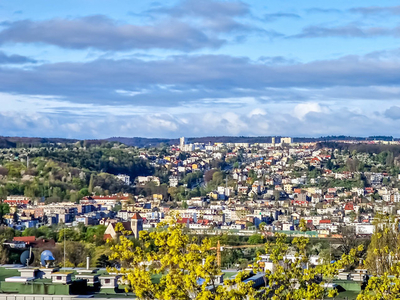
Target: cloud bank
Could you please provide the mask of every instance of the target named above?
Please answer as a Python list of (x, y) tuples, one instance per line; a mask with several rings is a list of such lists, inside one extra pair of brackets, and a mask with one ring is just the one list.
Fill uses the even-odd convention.
[[(400, 50), (395, 48), (387, 49), (388, 41), (395, 41), (400, 35), (400, 27), (394, 20), (400, 13), (399, 6), (331, 7), (306, 7), (298, 2), (286, 10), (280, 6), (273, 9), (246, 1), (184, 0), (168, 4), (160, 3), (146, 4), (119, 17), (104, 10), (78, 11), (67, 15), (60, 12), (43, 16), (33, 16), (28, 13), (16, 14), (0, 23), (0, 123), (2, 134), (91, 138), (114, 136), (142, 136), (163, 137), (219, 135), (283, 135), (316, 136), (330, 134), (368, 135), (392, 134), (396, 136), (396, 123), (400, 118)], [(378, 40), (386, 42), (382, 49)], [(354, 41), (363, 43), (354, 47)]]

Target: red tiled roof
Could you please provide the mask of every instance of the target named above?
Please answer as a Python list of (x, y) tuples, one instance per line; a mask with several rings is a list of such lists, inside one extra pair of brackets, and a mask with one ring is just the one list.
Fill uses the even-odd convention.
[(198, 224), (208, 225), (211, 221), (210, 220), (206, 220), (202, 219), (204, 220), (198, 220), (197, 223)]
[(104, 234), (104, 238), (103, 236), (104, 240), (112, 240), (112, 236), (109, 234)]
[(330, 224), (331, 222), (331, 220), (325, 219), (324, 220), (320, 220), (320, 222), (318, 223), (323, 224)]
[(344, 208), (346, 210), (354, 210), (354, 207), (352, 203), (347, 203)]
[(15, 237), (14, 236), (13, 241), (21, 241), (27, 243), (35, 242), (36, 238), (35, 236), (25, 236), (23, 237)]
[(193, 223), (193, 218), (180, 218), (182, 219), (178, 219), (177, 222), (178, 223), (185, 224), (189, 222), (189, 223)]
[(9, 204), (29, 204), (30, 201), (28, 200), (5, 200), (2, 202)]

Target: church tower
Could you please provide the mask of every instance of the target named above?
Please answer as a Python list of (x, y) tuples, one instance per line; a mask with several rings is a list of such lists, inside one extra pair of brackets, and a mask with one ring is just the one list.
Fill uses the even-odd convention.
[(134, 213), (134, 214), (131, 219), (131, 228), (132, 232), (135, 237), (135, 238), (139, 238), (139, 232), (143, 230), (143, 220), (139, 214), (140, 213)]

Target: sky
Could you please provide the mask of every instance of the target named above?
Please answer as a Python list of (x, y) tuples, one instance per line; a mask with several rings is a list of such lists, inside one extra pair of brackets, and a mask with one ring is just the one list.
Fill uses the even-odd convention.
[(400, 108), (400, 6), (398, 1), (385, 0), (363, 1), (260, 0), (246, 1), (202, 0), (163, 1), (105, 0), (71, 0), (67, 1), (41, 0), (0, 0), (0, 135), (78, 138), (83, 139), (119, 136), (130, 137), (261, 136), (316, 137), (330, 135), (349, 135), (356, 136), (389, 135), (399, 138)]

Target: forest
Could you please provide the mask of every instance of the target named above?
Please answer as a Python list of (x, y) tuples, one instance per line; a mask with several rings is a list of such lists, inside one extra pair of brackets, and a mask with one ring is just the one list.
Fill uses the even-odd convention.
[(92, 193), (99, 194), (112, 194), (122, 192), (134, 192), (133, 187), (127, 186), (116, 178), (115, 175), (122, 174), (130, 175), (133, 179), (137, 176), (154, 175), (156, 171), (149, 161), (138, 157), (137, 148), (115, 147), (111, 143), (100, 146), (90, 146), (70, 144), (66, 147), (51, 147), (29, 148), (3, 149), (0, 152), (0, 197), (4, 198), (8, 195), (24, 195), (28, 197), (45, 197), (47, 202), (57, 202), (67, 200), (75, 202), (83, 197)]

